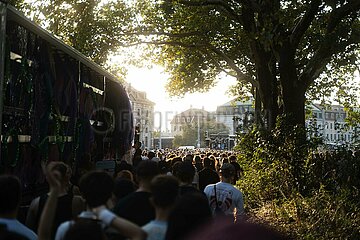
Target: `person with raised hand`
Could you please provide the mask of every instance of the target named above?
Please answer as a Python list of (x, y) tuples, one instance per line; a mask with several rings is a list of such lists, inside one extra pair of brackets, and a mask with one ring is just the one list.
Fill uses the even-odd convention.
[(38, 230), (38, 240), (47, 240), (52, 238), (52, 225), (54, 221), (56, 213), (56, 210), (58, 202), (58, 195), (61, 190), (62, 186), (61, 181), (61, 173), (54, 168), (55, 162), (52, 162), (45, 168), (43, 164), (43, 170), (49, 185), (50, 190), (43, 210), (40, 219)]
[[(87, 206), (87, 210), (82, 212), (75, 220), (62, 223), (57, 230), (55, 238), (57, 240), (67, 240), (76, 239), (76, 236), (84, 236), (90, 232), (94, 232), (93, 236), (98, 235), (104, 236), (106, 233), (104, 228), (109, 228), (114, 229), (129, 239), (138, 240), (146, 239), (146, 233), (139, 227), (133, 223), (123, 218), (117, 216), (106, 208), (106, 204), (111, 197), (114, 185), (113, 179), (108, 173), (101, 171), (92, 171), (83, 176), (80, 181), (80, 190), (85, 200)], [(94, 224), (97, 226), (101, 225), (101, 228), (93, 228)]]
[[(58, 161), (51, 161), (46, 168), (43, 165), (43, 170), (48, 182), (50, 177), (49, 173), (55, 171), (57, 181), (60, 185), (56, 189), (57, 198), (58, 198), (54, 217), (51, 228), (52, 238), (55, 237), (56, 230), (61, 223), (70, 220), (78, 215), (82, 211), (86, 208), (83, 199), (79, 196), (74, 196), (72, 191), (69, 191), (69, 167), (65, 163)], [(50, 195), (51, 191), (36, 198), (32, 201), (27, 215), (26, 222), (27, 226), (35, 231), (38, 229), (41, 215), (47, 199)], [(54, 198), (54, 192), (52, 195)]]

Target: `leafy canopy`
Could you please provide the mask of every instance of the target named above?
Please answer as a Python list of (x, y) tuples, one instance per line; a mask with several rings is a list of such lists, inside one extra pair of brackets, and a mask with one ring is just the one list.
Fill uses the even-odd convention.
[[(359, 15), (360, 3), (356, 0), (279, 0), (275, 1), (245, 0), (238, 1), (232, 0), (151, 0), (147, 1), (137, 0), (132, 1), (68, 0), (41, 1), (35, 0), (30, 4), (21, 0), (11, 0), (10, 2), (23, 10), (36, 21), (63, 40), (100, 64), (104, 64), (110, 56), (132, 46), (142, 46), (142, 57), (164, 66), (167, 72), (172, 73), (166, 88), (171, 95), (182, 95), (187, 92), (206, 91), (217, 83), (219, 74), (223, 72), (236, 78), (239, 83), (233, 90), (234, 93), (243, 95), (256, 87), (266, 91), (272, 79), (261, 80), (259, 74), (260, 69), (268, 70), (275, 78), (273, 95), (279, 93), (279, 102), (284, 101), (281, 95), (286, 89), (286, 83), (293, 85), (300, 83), (306, 91), (309, 99), (318, 99), (323, 96), (331, 97), (329, 93), (339, 89), (339, 96), (343, 96), (350, 87), (354, 95), (346, 100), (352, 100), (360, 91), (349, 84), (359, 63), (360, 21)], [(296, 75), (282, 81), (286, 76), (280, 72), (283, 62), (291, 62)], [(291, 55), (286, 60), (283, 55)]]

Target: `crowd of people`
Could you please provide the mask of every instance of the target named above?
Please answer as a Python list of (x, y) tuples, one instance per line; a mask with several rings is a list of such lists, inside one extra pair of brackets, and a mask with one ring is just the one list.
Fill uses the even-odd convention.
[(88, 156), (85, 161), (79, 163), (74, 175), (69, 166), (62, 162), (51, 161), (43, 168), (49, 187), (48, 193), (38, 196), (31, 202), (25, 223), (16, 220), (21, 200), (21, 184), (18, 178), (12, 175), (0, 175), (0, 239), (36, 239), (45, 240), (50, 239), (61, 240), (84, 239), (146, 239), (150, 240), (205, 239), (263, 239), (264, 235), (268, 239), (285, 239), (285, 237), (267, 227), (253, 224), (246, 221), (244, 207), (244, 195), (234, 185), (241, 176), (242, 170), (236, 159), (236, 153), (228, 151), (196, 150), (173, 150), (169, 149), (153, 151), (141, 150), (139, 144), (135, 143), (131, 157), (118, 162), (113, 176), (107, 172), (94, 169), (94, 164)]

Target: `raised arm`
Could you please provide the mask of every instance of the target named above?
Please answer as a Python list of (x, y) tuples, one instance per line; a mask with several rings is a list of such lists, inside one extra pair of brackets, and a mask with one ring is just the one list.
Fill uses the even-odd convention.
[(58, 197), (57, 197), (61, 187), (61, 184), (59, 179), (61, 174), (57, 171), (53, 171), (51, 170), (53, 165), (50, 163), (46, 169), (45, 172), (46, 177), (50, 187), (50, 193), (43, 210), (40, 219), (38, 230), (38, 239), (41, 240), (50, 240), (51, 238), (51, 233), (52, 227), (54, 220), (58, 201)]
[(133, 240), (142, 240), (146, 239), (146, 234), (140, 227), (133, 223), (123, 218), (117, 216), (106, 208), (105, 206), (101, 206), (94, 209), (93, 210), (98, 216), (99, 219), (107, 225), (110, 226), (118, 231), (123, 235)]

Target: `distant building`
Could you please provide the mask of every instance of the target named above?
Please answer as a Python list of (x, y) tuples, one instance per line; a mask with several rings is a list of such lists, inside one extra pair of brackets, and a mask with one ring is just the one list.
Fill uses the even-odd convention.
[(330, 144), (338, 144), (351, 143), (358, 139), (360, 134), (360, 130), (359, 126), (349, 126), (345, 120), (347, 116), (345, 110), (344, 112), (344, 107), (337, 105), (333, 105), (326, 107), (324, 107), (318, 104), (311, 104), (311, 111), (312, 115), (306, 122), (306, 126), (310, 135), (322, 137), (325, 143)]
[[(159, 149), (161, 145), (161, 147), (162, 149), (169, 148), (173, 148), (173, 142), (174, 136), (169, 132), (161, 132), (161, 136), (159, 132), (158, 131), (155, 137), (154, 135), (154, 147), (155, 149)], [(161, 144), (160, 143), (161, 140)]]
[(129, 96), (132, 108), (134, 120), (134, 126), (137, 126), (139, 129), (139, 141), (141, 141), (143, 145), (143, 148), (148, 148), (148, 149), (153, 147), (153, 140), (154, 118), (154, 107), (155, 103), (146, 98), (146, 92), (139, 91), (132, 87), (130, 83), (125, 83), (124, 85)]
[(253, 105), (253, 101), (248, 101), (244, 102), (233, 100), (230, 101), (217, 107), (216, 114), (215, 114), (217, 122), (222, 123), (226, 125), (230, 131), (230, 135), (236, 135), (237, 129), (240, 125), (242, 125), (252, 118), (253, 116), (254, 110), (252, 106)]
[(214, 118), (213, 114), (212, 114), (208, 112), (203, 109), (199, 109), (191, 108), (174, 116), (170, 123), (171, 128), (172, 136), (181, 135), (182, 135), (184, 127), (187, 125), (196, 126), (199, 120), (199, 124), (204, 123), (204, 122)]
[[(348, 126), (345, 120), (347, 116), (343, 106), (336, 105), (332, 105), (326, 108), (318, 104), (311, 104), (309, 109), (313, 115), (309, 118), (307, 118), (305, 124), (309, 135), (322, 137), (325, 144), (338, 144), (351, 143), (360, 139), (360, 126), (355, 127), (353, 126)], [(235, 133), (242, 130), (238, 129), (245, 124), (250, 123), (254, 113), (253, 102), (252, 100), (244, 102), (233, 100), (217, 107), (216, 114), (216, 121), (225, 124), (230, 130), (230, 136), (237, 134)]]

